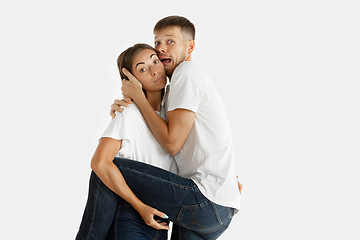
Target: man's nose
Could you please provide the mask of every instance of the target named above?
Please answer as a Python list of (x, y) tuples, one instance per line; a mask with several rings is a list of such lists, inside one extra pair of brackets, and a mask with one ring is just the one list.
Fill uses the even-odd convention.
[(158, 50), (157, 48), (158, 52), (162, 53), (166, 53), (166, 49), (167, 51), (165, 44), (161, 43), (158, 45)]

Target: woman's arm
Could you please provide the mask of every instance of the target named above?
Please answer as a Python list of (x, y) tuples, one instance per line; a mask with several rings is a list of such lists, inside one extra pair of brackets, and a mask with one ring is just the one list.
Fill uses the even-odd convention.
[(162, 224), (157, 223), (153, 218), (154, 214), (164, 218), (165, 214), (145, 204), (139, 199), (136, 196), (129, 187), (126, 182), (123, 176), (119, 170), (113, 162), (114, 157), (121, 148), (122, 141), (109, 138), (102, 138), (100, 141), (91, 161), (91, 167), (93, 170), (105, 185), (134, 207), (140, 214), (143, 218), (147, 225), (151, 226), (157, 229), (169, 229), (169, 227)]

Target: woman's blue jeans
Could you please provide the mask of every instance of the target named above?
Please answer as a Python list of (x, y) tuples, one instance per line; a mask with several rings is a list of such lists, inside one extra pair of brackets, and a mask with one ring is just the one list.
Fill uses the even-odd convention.
[(147, 225), (142, 218), (138, 212), (129, 204), (127, 202), (120, 198), (117, 212), (115, 218), (109, 231), (107, 236), (107, 240), (167, 240), (168, 232), (167, 230), (157, 230)]
[[(234, 208), (221, 206), (214, 203), (207, 199), (200, 191), (196, 185), (192, 180), (184, 178), (165, 170), (143, 163), (127, 159), (115, 158), (113, 162), (119, 168), (127, 183), (137, 197), (146, 204), (155, 208), (169, 216), (169, 218), (174, 224), (172, 240), (217, 239), (228, 227), (234, 214)], [(76, 239), (79, 240), (87, 240), (94, 239), (98, 240), (107, 239), (109, 231), (111, 227), (119, 206), (119, 196), (106, 187), (96, 175), (93, 171), (90, 178), (89, 194), (82, 221)]]

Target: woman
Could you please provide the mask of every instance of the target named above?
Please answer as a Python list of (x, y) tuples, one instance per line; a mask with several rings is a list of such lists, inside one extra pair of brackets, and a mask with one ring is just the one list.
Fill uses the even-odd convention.
[[(104, 239), (107, 232), (109, 232), (107, 238), (126, 239), (167, 239), (167, 230), (158, 230), (147, 225), (138, 213), (127, 202), (132, 203), (135, 207), (152, 208), (143, 204), (134, 204), (140, 201), (130, 189), (126, 183), (121, 173), (113, 162), (114, 157), (121, 157), (136, 160), (167, 170), (177, 171), (176, 163), (170, 155), (162, 149), (148, 128), (145, 121), (136, 105), (132, 105), (114, 118), (102, 136), (91, 161), (92, 175), (90, 180), (89, 195), (81, 226), (76, 239)], [(123, 52), (118, 59), (118, 65), (122, 79), (126, 78), (120, 69), (124, 68), (131, 69), (132, 74), (136, 76), (141, 81), (144, 92), (149, 102), (157, 113), (164, 118), (164, 111), (162, 111), (161, 102), (167, 80), (164, 67), (159, 60), (155, 50), (151, 46), (144, 44), (136, 44)], [(107, 206), (107, 210), (101, 215), (91, 213), (100, 206)], [(114, 197), (119, 203), (114, 205), (109, 199), (101, 199), (107, 194), (114, 195)], [(159, 228), (168, 229), (167, 223), (158, 221)], [(101, 232), (97, 229), (100, 225), (103, 227)], [(165, 215), (155, 210), (158, 215), (163, 216)], [(104, 184), (109, 188), (98, 187)], [(112, 230), (108, 230), (112, 221)], [(106, 194), (101, 193), (106, 190)], [(117, 193), (121, 198), (117, 197)]]

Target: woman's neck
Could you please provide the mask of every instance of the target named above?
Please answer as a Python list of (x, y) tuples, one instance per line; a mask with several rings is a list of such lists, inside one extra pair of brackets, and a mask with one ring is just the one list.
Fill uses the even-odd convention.
[(148, 92), (146, 93), (147, 99), (150, 104), (153, 108), (155, 110), (160, 112), (161, 110), (161, 100), (163, 96), (163, 92), (160, 90), (161, 91), (153, 92)]

